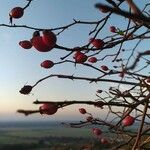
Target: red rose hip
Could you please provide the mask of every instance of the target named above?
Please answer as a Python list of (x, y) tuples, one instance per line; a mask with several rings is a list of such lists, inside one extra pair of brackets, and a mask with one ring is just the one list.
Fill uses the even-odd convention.
[(105, 44), (103, 40), (99, 39), (96, 39), (92, 38), (91, 37), (90, 42), (94, 47), (99, 48), (97, 49), (103, 48), (104, 44)]
[(44, 103), (43, 105), (39, 107), (39, 110), (41, 114), (43, 114), (52, 115), (56, 113), (58, 109), (58, 106), (56, 104), (52, 103)]
[(103, 13), (108, 13), (109, 11), (104, 7), (99, 7), (99, 10)]
[(135, 119), (135, 118), (129, 115), (127, 116), (122, 120), (122, 124), (125, 126), (130, 126), (134, 123)]
[(9, 14), (11, 18), (13, 18), (17, 19), (22, 17), (24, 13), (24, 9), (20, 7), (16, 7), (12, 9)]
[(51, 50), (53, 48), (49, 48), (49, 46), (44, 43), (42, 38), (43, 37), (39, 35), (41, 34), (37, 31), (36, 30), (33, 34), (33, 39), (32, 37), (31, 42), (35, 49), (39, 51), (40, 52), (47, 52)]
[(76, 59), (77, 59), (77, 57), (81, 54), (83, 54), (79, 51), (78, 51), (74, 53), (73, 58)]
[(109, 70), (107, 66), (103, 65), (102, 64), (101, 69), (104, 71), (108, 71)]
[(94, 134), (95, 135), (97, 136), (102, 134), (102, 131), (98, 128), (94, 128), (92, 129)]
[(148, 82), (146, 83), (150, 83), (150, 77), (148, 77), (146, 81)]
[(41, 67), (48, 69), (48, 68), (52, 68), (54, 65), (54, 63), (53, 62), (49, 60), (46, 60), (41, 63)]
[(26, 49), (30, 49), (32, 46), (31, 42), (27, 40), (23, 40), (25, 41), (20, 41), (19, 44), (22, 48)]
[(88, 60), (88, 62), (95, 63), (97, 62), (97, 58), (95, 57), (90, 57)]
[(101, 144), (108, 144), (109, 143), (107, 139), (105, 138), (101, 138), (100, 140)]
[(86, 114), (87, 113), (85, 109), (84, 108), (80, 108), (79, 111), (81, 114)]
[(110, 32), (115, 33), (117, 32), (117, 30), (115, 26), (110, 26)]
[(87, 59), (88, 57), (84, 54), (82, 53), (78, 55), (77, 56), (75, 59), (77, 63), (84, 63)]
[(50, 49), (54, 48), (56, 44), (57, 39), (55, 34), (52, 32), (48, 30), (44, 30), (43, 33), (42, 39), (43, 41), (49, 48)]
[(123, 78), (125, 74), (124, 72), (120, 72), (119, 75), (119, 77)]
[(93, 117), (91, 116), (89, 116), (85, 119), (89, 122), (91, 122), (93, 119)]

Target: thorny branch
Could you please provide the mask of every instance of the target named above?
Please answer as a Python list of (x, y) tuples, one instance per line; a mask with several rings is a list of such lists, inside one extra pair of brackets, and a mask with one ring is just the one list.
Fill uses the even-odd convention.
[[(116, 142), (117, 137), (124, 139), (123, 143), (116, 146), (115, 149), (118, 149), (130, 143), (132, 144), (132, 150), (143, 148), (150, 141), (148, 135), (149, 135), (150, 129), (144, 127), (150, 125), (150, 114), (149, 110), (150, 106), (150, 79), (149, 74), (146, 69), (149, 67), (150, 62), (149, 60), (150, 50), (138, 50), (138, 46), (146, 39), (150, 39), (150, 13), (146, 10), (149, 4), (145, 4), (143, 10), (138, 7), (133, 0), (105, 0), (110, 4), (97, 3), (95, 6), (97, 10), (106, 13), (106, 16), (93, 21), (83, 21), (75, 19), (69, 24), (52, 28), (46, 28), (34, 27), (27, 25), (18, 25), (0, 24), (0, 27), (19, 28), (23, 28), (38, 31), (49, 30), (54, 31), (58, 38), (60, 34), (63, 34), (67, 30), (76, 25), (84, 25), (92, 27), (87, 34), (93, 37), (93, 39), (97, 39), (111, 18), (113, 13), (126, 18), (127, 22), (126, 28), (124, 29), (117, 27), (112, 35), (108, 34), (102, 39), (104, 42), (104, 46), (100, 48), (93, 46), (91, 42), (87, 41), (85, 43), (78, 46), (78, 51), (79, 51), (87, 55), (87, 58), (93, 57), (97, 57), (97, 63), (112, 62), (113, 68), (109, 67), (107, 71), (100, 68), (95, 65), (88, 62), (78, 63), (74, 60), (72, 60), (72, 56), (76, 51), (73, 46), (70, 48), (63, 45), (56, 44), (54, 48), (58, 50), (62, 50), (66, 52), (66, 56), (60, 57), (60, 61), (55, 62), (53, 66), (64, 65), (67, 63), (72, 64), (75, 66), (83, 66), (93, 71), (97, 71), (99, 75), (96, 77), (90, 77), (86, 74), (85, 76), (81, 76), (61, 74), (51, 74), (37, 81), (33, 86), (29, 85), (25, 85), (20, 91), (24, 90), (25, 94), (29, 94), (33, 88), (34, 88), (40, 83), (49, 78), (56, 77), (61, 79), (80, 80), (87, 81), (90, 83), (109, 83), (114, 84), (114, 87), (109, 86), (107, 90), (99, 89), (96, 94), (97, 99), (93, 101), (72, 100), (68, 101), (36, 101), (33, 103), (41, 105), (46, 104), (55, 104), (58, 109), (75, 104), (81, 104), (92, 105), (101, 111), (103, 109), (109, 111), (106, 115), (105, 119), (96, 118), (90, 113), (85, 113), (92, 118), (90, 121), (86, 120), (75, 123), (63, 124), (73, 127), (82, 127), (89, 124), (93, 125), (106, 126), (108, 131), (115, 134), (115, 138), (111, 140), (110, 136), (110, 143)], [(131, 132), (122, 124), (123, 120), (130, 115), (134, 116), (135, 121), (138, 125), (138, 132), (136, 131)], [(21, 113), (27, 116), (36, 113), (41, 113), (40, 107), (38, 110), (30, 110), (18, 109), (17, 113)], [(138, 40), (133, 48), (128, 50), (124, 47), (125, 43), (134, 41)], [(121, 5), (125, 3), (129, 6), (129, 11), (125, 10), (122, 10)], [(28, 1), (25, 7), (23, 8), (24, 10), (30, 6), (33, 0), (26, 0)], [(126, 90), (121, 89), (122, 84), (127, 86)], [(143, 63), (143, 68), (139, 68), (137, 64)], [(114, 47), (114, 52), (110, 52)], [(144, 141), (141, 140), (145, 137)]]

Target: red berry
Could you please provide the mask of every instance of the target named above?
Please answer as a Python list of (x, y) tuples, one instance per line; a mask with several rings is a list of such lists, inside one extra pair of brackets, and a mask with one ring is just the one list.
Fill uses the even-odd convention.
[(97, 136), (102, 134), (102, 131), (98, 128), (94, 128), (92, 129), (94, 134)]
[(77, 59), (77, 58), (80, 54), (84, 54), (79, 51), (78, 51), (74, 53), (73, 58), (76, 59)]
[(46, 68), (46, 69), (50, 68), (54, 66), (54, 63), (53, 62), (49, 60), (46, 60), (41, 63), (41, 67)]
[(125, 74), (124, 72), (120, 72), (119, 75), (119, 77), (123, 78)]
[(146, 83), (150, 83), (150, 77), (148, 77), (146, 81), (148, 82)]
[(57, 39), (55, 34), (53, 32), (46, 30), (44, 30), (43, 33), (42, 39), (45, 44), (50, 48), (48, 49), (53, 49), (55, 47)]
[(11, 17), (17, 19), (22, 17), (24, 13), (24, 9), (20, 7), (16, 7), (12, 9), (9, 14), (10, 16)]
[(93, 46), (99, 49), (102, 48), (103, 48), (104, 44), (105, 44), (103, 40), (99, 39), (95, 39), (91, 38), (90, 40), (90, 44), (91, 42)]
[(88, 57), (84, 54), (82, 53), (78, 55), (77, 56), (75, 59), (77, 63), (84, 63), (87, 59)]
[(99, 108), (103, 109), (104, 103), (103, 101), (98, 101), (94, 103), (95, 108), (96, 107), (100, 107)]
[(104, 65), (102, 65), (101, 68), (102, 70), (107, 71), (108, 71), (108, 67)]
[(110, 26), (110, 32), (115, 33), (116, 33), (117, 30), (115, 26)]
[(87, 60), (92, 63), (96, 63), (97, 62), (97, 58), (95, 57), (91, 57)]
[(104, 7), (100, 6), (99, 9), (102, 13), (108, 13), (109, 11)]
[(128, 33), (128, 34), (124, 36), (124, 38), (131, 39), (135, 36), (131, 33)]
[(108, 144), (109, 143), (107, 139), (105, 138), (101, 138), (100, 140), (101, 144)]
[(134, 123), (135, 119), (135, 118), (129, 115), (130, 116), (126, 116), (122, 121), (122, 124), (125, 126), (130, 126)]
[(93, 120), (93, 117), (91, 116), (89, 116), (85, 119), (89, 122)]
[(102, 90), (98, 90), (95, 92), (99, 93), (102, 93)]
[(81, 114), (86, 114), (87, 113), (85, 109), (84, 108), (80, 108), (79, 111)]
[(25, 85), (23, 88), (22, 87), (20, 91), (18, 91), (22, 94), (25, 94), (26, 95), (30, 93), (33, 87), (29, 85)]
[(25, 41), (20, 41), (19, 44), (22, 48), (26, 49), (30, 49), (32, 46), (31, 42), (27, 40), (23, 40)]
[(41, 114), (43, 114), (52, 115), (56, 113), (58, 109), (58, 106), (56, 104), (52, 103), (44, 103), (43, 105), (39, 107), (39, 110)]
[(47, 52), (51, 50), (52, 49), (48, 47), (43, 41), (41, 36), (36, 36), (32, 38), (31, 41), (31, 42), (35, 49), (41, 52)]

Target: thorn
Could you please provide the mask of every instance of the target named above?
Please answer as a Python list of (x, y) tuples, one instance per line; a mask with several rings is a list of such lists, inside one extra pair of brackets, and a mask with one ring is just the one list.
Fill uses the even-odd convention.
[(12, 25), (13, 20), (11, 16), (9, 14), (9, 23)]

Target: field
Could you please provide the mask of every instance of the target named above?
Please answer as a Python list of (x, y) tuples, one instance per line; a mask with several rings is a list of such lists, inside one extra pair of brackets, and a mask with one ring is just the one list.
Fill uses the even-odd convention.
[(79, 149), (82, 145), (89, 143), (94, 143), (96, 146), (96, 142), (98, 142), (92, 134), (91, 130), (88, 128), (72, 128), (63, 126), (58, 123), (46, 122), (42, 123), (38, 122), (5, 122), (6, 123), (0, 123), (0, 150), (36, 150), (47, 150), (56, 149), (56, 147), (64, 147), (69, 150), (75, 150)]
[(104, 150), (108, 150), (111, 145), (101, 145), (99, 141), (94, 137), (89, 127), (83, 128), (72, 128), (63, 126), (59, 123), (55, 122), (42, 122), (44, 123), (38, 122), (2, 122), (4, 123), (0, 123), (0, 150), (52, 150), (79, 150), (83, 145), (92, 144), (94, 145), (94, 150), (100, 150), (98, 149)]

